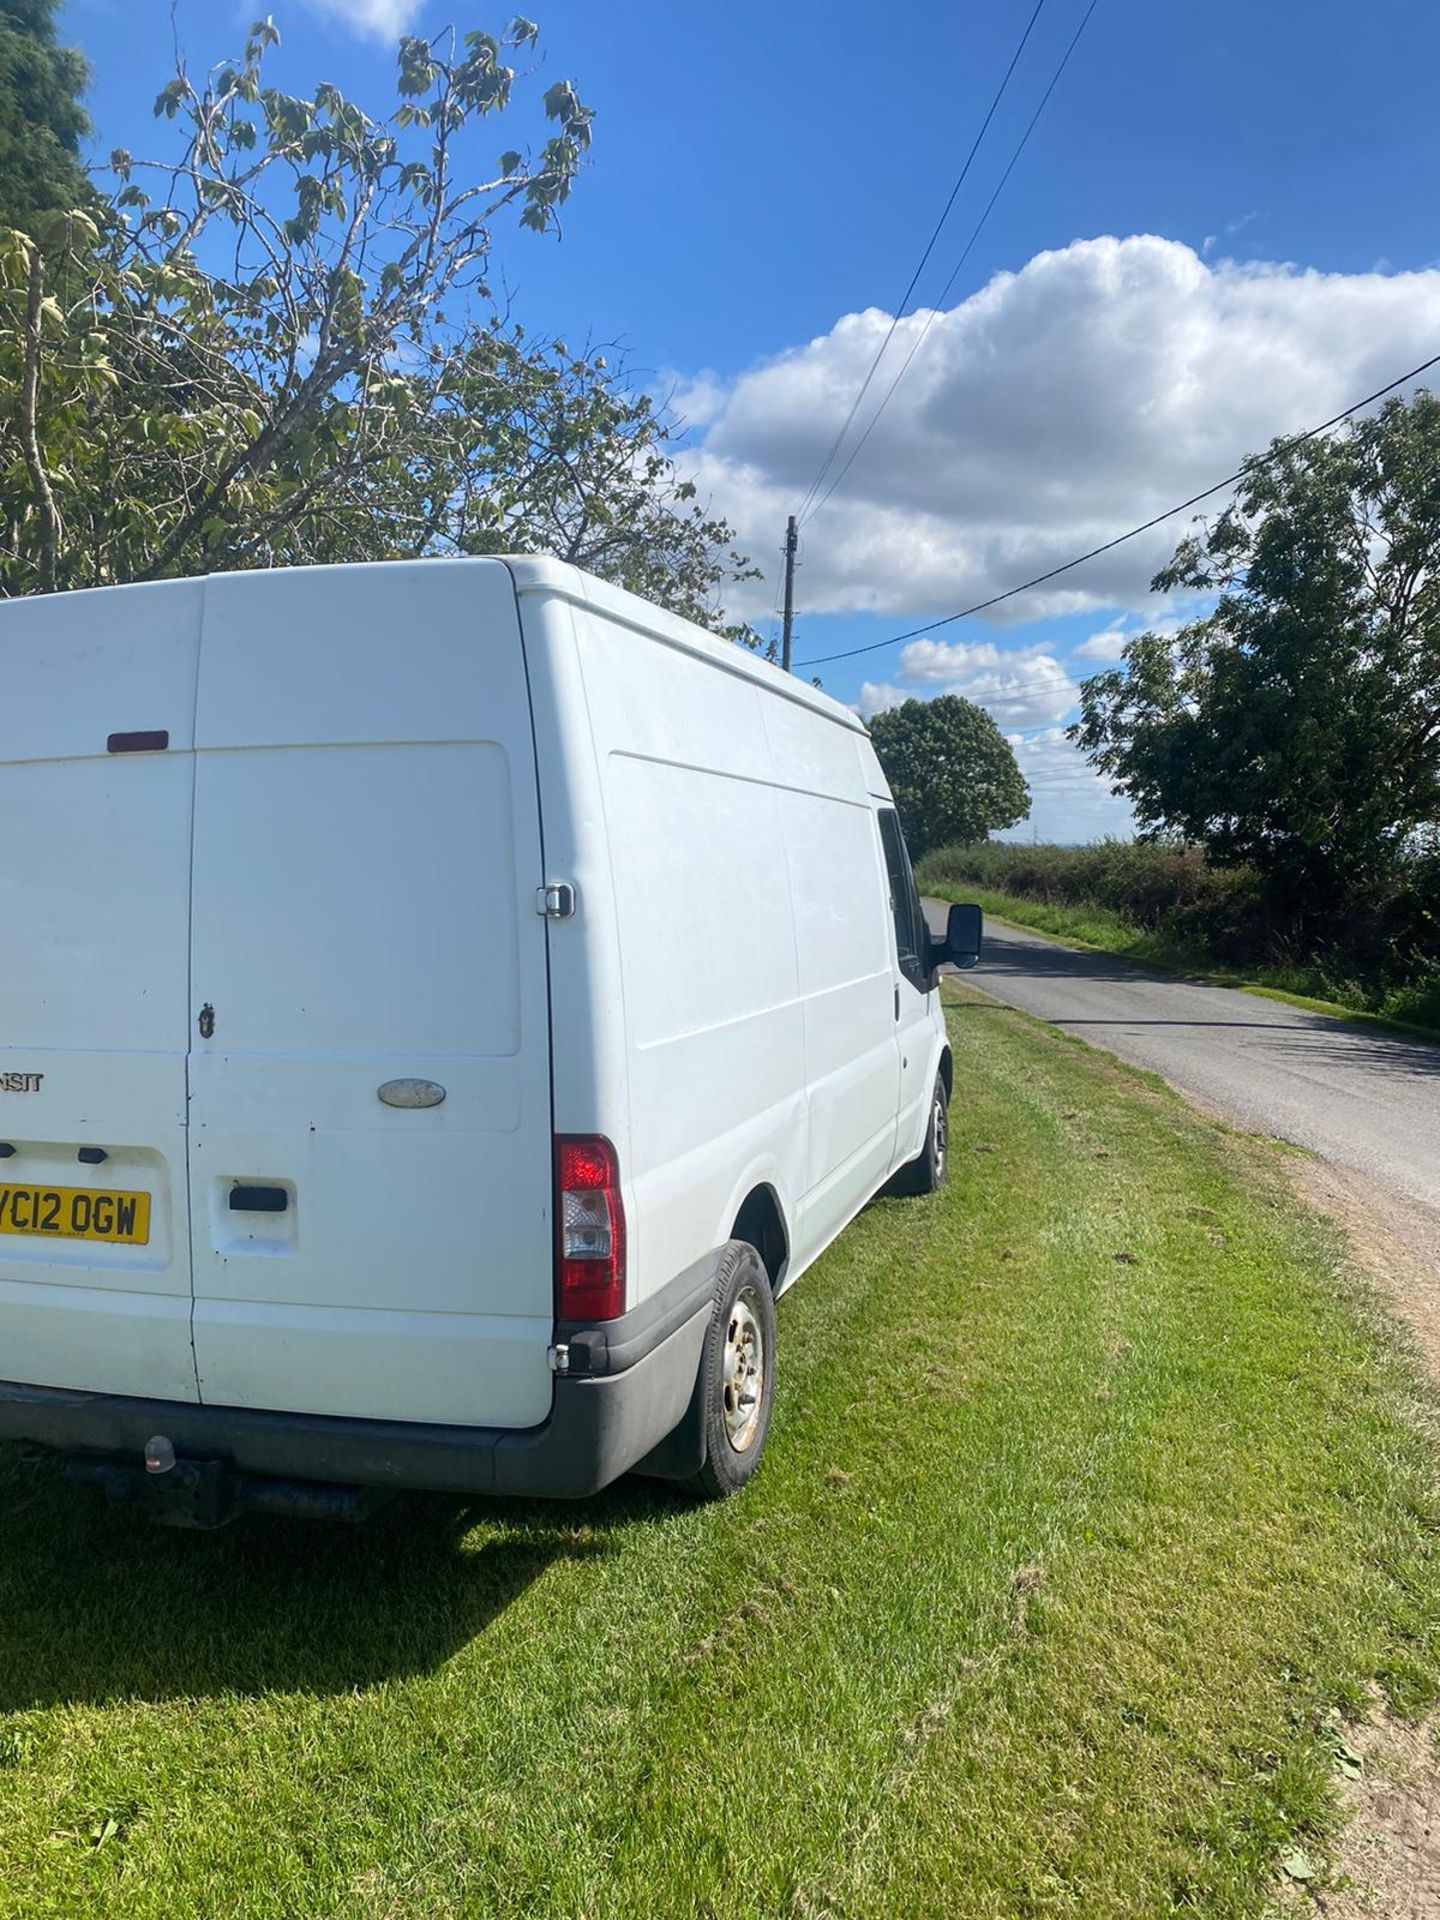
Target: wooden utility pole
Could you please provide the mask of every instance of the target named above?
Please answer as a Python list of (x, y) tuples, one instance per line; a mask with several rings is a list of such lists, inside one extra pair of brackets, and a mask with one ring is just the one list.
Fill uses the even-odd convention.
[(782, 668), (788, 674), (792, 669), (792, 636), (793, 626), (795, 561), (798, 542), (796, 517), (792, 514), (788, 519), (784, 551), (785, 565), (783, 627), (782, 648)]

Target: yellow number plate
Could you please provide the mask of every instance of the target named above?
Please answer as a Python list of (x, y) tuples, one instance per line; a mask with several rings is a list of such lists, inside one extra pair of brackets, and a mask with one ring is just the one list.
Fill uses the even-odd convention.
[(149, 1241), (151, 1195), (147, 1193), (0, 1184), (0, 1233), (142, 1245)]

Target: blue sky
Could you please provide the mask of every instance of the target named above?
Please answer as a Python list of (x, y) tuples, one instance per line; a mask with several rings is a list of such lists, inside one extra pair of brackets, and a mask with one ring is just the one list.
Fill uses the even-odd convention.
[[(1014, 583), (1203, 486), (1276, 434), (1308, 426), (1440, 348), (1440, 237), (1436, 228), (1440, 11), (1422, 0), (1169, 6), (1149, 0), (1102, 0), (1023, 157), (938, 315), (901, 322), (871, 400), (925, 329), (910, 372), (834, 498), (804, 529), (797, 652), (800, 661), (878, 640)], [(1034, 0), (879, 8), (847, 0), (719, 7), (533, 0), (542, 33), (536, 71), (494, 137), (497, 150), (539, 130), (537, 94), (553, 77), (570, 76), (597, 113), (593, 162), (576, 189), (559, 241), (501, 230), (495, 254), (529, 329), (619, 346), (689, 422), (697, 474), (771, 578), (732, 607), (768, 629), (779, 541), (875, 352)], [(1078, 677), (1118, 649), (1112, 636), (1185, 612), (1151, 602), (1145, 584), (1174, 541), (1164, 534), (1009, 609), (1003, 625), (967, 620), (925, 641), (818, 668), (828, 689), (865, 709), (954, 687), (987, 704), (1014, 738), (1037, 795), (1033, 826), (1045, 838), (1125, 829), (1126, 816), (1059, 739)], [(284, 39), (275, 78), (305, 93), (327, 77), (375, 109), (386, 104), (396, 28), (499, 27), (507, 15), (414, 0), (272, 0)], [(166, 137), (149, 112), (172, 59), (169, 0), (67, 0), (60, 30), (92, 59), (97, 148), (158, 152)], [(1048, 0), (912, 305), (935, 301), (1084, 9), (1085, 0)], [(180, 0), (178, 33), (196, 69), (234, 50), (254, 9), (219, 0)]]

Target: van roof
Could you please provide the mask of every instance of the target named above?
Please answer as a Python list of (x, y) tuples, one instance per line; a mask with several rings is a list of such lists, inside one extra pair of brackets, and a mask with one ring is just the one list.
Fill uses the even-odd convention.
[[(725, 671), (754, 680), (776, 694), (863, 735), (868, 731), (853, 709), (737, 645), (634, 594), (614, 586), (572, 564), (550, 556), (502, 555), (470, 557), (458, 563), (480, 567), (504, 565), (510, 570), (518, 593), (549, 593), (593, 610), (649, 637), (708, 660)], [(76, 590), (45, 598), (52, 607), (56, 601), (194, 587), (196, 578), (225, 578), (254, 570), (236, 570), (224, 574)], [(433, 563), (424, 559), (368, 562), (270, 570), (278, 578), (292, 573), (349, 572), (359, 568), (423, 568)], [(7, 611), (42, 603), (39, 596), (28, 596), (6, 602)]]
[(755, 680), (780, 696), (809, 707), (829, 719), (867, 736), (868, 731), (853, 709), (744, 648), (573, 565), (548, 555), (501, 555), (511, 571), (519, 594), (545, 592), (593, 609), (652, 638), (710, 660), (725, 671)]

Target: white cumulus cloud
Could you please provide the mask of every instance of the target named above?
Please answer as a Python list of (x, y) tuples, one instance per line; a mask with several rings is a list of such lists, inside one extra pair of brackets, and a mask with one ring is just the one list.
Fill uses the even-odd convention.
[(1006, 652), (990, 642), (946, 643), (920, 639), (903, 647), (894, 680), (863, 683), (854, 705), (865, 720), (913, 699), (929, 700), (953, 692), (989, 710), (1007, 736), (1032, 793), (1031, 812), (1016, 835), (1075, 843), (1111, 834), (1125, 836), (1134, 829), (1128, 803), (1117, 797), (1066, 737), (1061, 721), (1072, 712), (1078, 696), (1077, 683), (1043, 643)]
[(363, 36), (389, 43), (395, 42), (412, 27), (423, 5), (423, 0), (303, 0), (310, 10), (338, 22)]
[(1002, 650), (991, 642), (939, 642), (926, 637), (905, 645), (900, 657), (901, 671), (908, 681), (919, 683), (939, 683), (951, 686), (985, 668), (1014, 667), (1040, 659), (1048, 650), (1043, 643), (1032, 647)]
[[(1440, 268), (1404, 273), (1325, 274), (1284, 264), (1206, 259), (1176, 240), (1140, 235), (1079, 240), (996, 277), (952, 310), (904, 317), (857, 419), (861, 426), (930, 318), (914, 361), (834, 497), (802, 530), (799, 595), (803, 611), (871, 611), (904, 618), (975, 602), (1068, 559), (1216, 481), (1276, 436), (1310, 427), (1423, 358), (1440, 332)], [(754, 615), (768, 611), (783, 522), (807, 491), (891, 322), (876, 309), (844, 316), (826, 333), (735, 380), (721, 397), (703, 382), (707, 424), (692, 457), (702, 487), (771, 577), (734, 609)], [(995, 613), (995, 619), (1028, 619), (1107, 606), (1144, 607), (1151, 574), (1167, 559), (1186, 523), (1176, 520)]]
[(1210, 610), (1214, 603), (1213, 596), (1185, 594), (1176, 596), (1176, 610), (1146, 620), (1120, 617), (1103, 630), (1093, 634), (1073, 650), (1073, 658), (1110, 663), (1121, 660), (1128, 643), (1142, 632), (1173, 640), (1187, 624)]
[(1127, 838), (1133, 831), (1133, 818), (1126, 800), (1112, 793), (1106, 781), (1092, 769), (1058, 726), (1028, 736), (1010, 735), (1019, 766), (1032, 791), (1031, 811), (1025, 823), (1003, 837), (1080, 844), (1110, 835)]
[(664, 371), (655, 383), (659, 398), (676, 423), (683, 428), (697, 429), (710, 425), (723, 411), (729, 395), (726, 385), (712, 369), (705, 369), (692, 376)]
[(863, 683), (854, 705), (861, 717), (868, 721), (879, 713), (889, 711), (918, 696), (914, 689), (905, 689), (886, 683), (867, 682)]
[(945, 694), (958, 695), (985, 707), (1002, 727), (1032, 729), (1057, 720), (1068, 712), (1077, 698), (1077, 685), (1053, 655), (1041, 646), (1003, 652), (991, 643), (948, 645), (922, 639), (902, 648), (894, 683), (864, 683), (856, 702), (857, 710), (867, 719), (908, 699), (930, 699)]
[(1116, 624), (1092, 635), (1073, 650), (1076, 658), (1106, 662), (1116, 662), (1122, 658), (1126, 644), (1131, 636), (1121, 625)]

